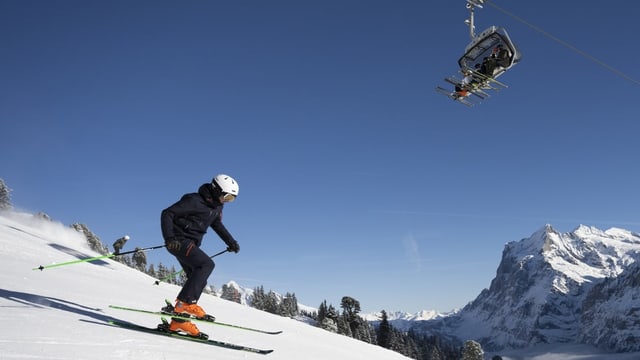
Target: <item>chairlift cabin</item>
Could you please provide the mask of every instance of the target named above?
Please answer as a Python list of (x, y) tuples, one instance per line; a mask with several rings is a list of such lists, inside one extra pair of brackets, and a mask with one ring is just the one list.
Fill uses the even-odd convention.
[(518, 62), (521, 58), (521, 54), (509, 37), (505, 29), (494, 26), (491, 26), (473, 38), (471, 42), (465, 49), (465, 54), (459, 59), (458, 63), (462, 71), (471, 70), (477, 71), (481, 67), (484, 60), (491, 57), (498, 49), (502, 49), (506, 50), (502, 59), (501, 58), (492, 75), (487, 74), (494, 78), (499, 76)]

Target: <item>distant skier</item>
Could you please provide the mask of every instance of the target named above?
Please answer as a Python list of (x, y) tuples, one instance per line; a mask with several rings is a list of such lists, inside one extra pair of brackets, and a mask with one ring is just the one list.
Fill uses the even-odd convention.
[[(225, 203), (235, 200), (239, 192), (238, 183), (229, 175), (219, 174), (210, 183), (206, 183), (200, 186), (197, 193), (185, 194), (179, 201), (162, 211), (161, 216), (161, 224), (162, 234), (168, 251), (177, 258), (185, 273), (187, 280), (178, 295), (173, 309), (174, 313), (187, 314), (202, 318), (207, 314), (197, 303), (215, 266), (213, 261), (200, 247), (203, 237), (210, 226), (225, 243), (228, 251), (238, 253), (240, 249), (239, 245), (222, 223), (222, 211)], [(199, 336), (200, 332), (194, 323), (178, 319), (172, 319), (169, 330), (177, 332), (184, 332), (192, 336)]]

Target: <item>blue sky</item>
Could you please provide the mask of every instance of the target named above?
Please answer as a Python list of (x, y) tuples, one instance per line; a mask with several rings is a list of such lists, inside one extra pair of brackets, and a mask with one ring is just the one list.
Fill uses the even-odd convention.
[[(469, 40), (464, 1), (190, 1), (0, 1), (0, 121), (2, 125), (0, 176), (13, 190), (13, 203), (20, 210), (45, 213), (66, 224), (85, 222), (106, 244), (125, 234), (131, 235), (130, 248), (161, 244), (159, 212), (218, 173), (234, 175), (240, 185), (240, 198), (225, 208), (225, 224), (241, 245), (241, 253), (218, 256), (210, 282), (217, 286), (234, 279), (243, 286), (295, 292), (300, 302), (316, 307), (323, 299), (338, 306), (344, 294), (360, 300), (363, 311), (432, 309), (448, 311), (472, 301), (494, 276), (505, 243), (527, 237), (548, 222), (563, 233), (583, 224), (604, 228), (619, 227), (640, 232), (637, 163), (638, 143), (636, 33), (619, 25), (634, 23), (640, 3), (616, 0), (606, 6), (575, 1), (499, 2), (495, 4), (628, 76), (623, 77), (490, 5), (475, 12), (478, 31), (492, 25), (504, 26), (523, 53), (522, 61), (499, 79), (510, 87), (471, 109), (435, 93), (434, 88), (457, 71), (457, 62)], [(215, 234), (209, 233), (202, 247), (211, 254), (225, 248)], [(176, 263), (163, 249), (147, 253), (151, 262)]]

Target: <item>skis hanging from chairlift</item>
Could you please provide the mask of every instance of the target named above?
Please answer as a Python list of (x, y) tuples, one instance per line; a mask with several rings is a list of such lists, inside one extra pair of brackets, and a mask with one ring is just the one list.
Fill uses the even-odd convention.
[(464, 54), (458, 59), (459, 71), (464, 78), (459, 79), (454, 76), (446, 77), (445, 81), (453, 85), (454, 89), (450, 90), (437, 86), (436, 91), (468, 106), (473, 106), (490, 96), (488, 91), (497, 91), (508, 86), (496, 79), (514, 66), (521, 58), (521, 53), (512, 41), (504, 28), (492, 26), (478, 34), (475, 33), (474, 12), (475, 8), (482, 8), (485, 0), (466, 0), (466, 7), (470, 13), (469, 18), (465, 20), (465, 24), (469, 27), (471, 42), (466, 46)]

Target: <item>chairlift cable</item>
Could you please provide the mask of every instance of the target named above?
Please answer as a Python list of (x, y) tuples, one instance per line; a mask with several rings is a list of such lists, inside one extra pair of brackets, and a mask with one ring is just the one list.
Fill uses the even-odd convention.
[(591, 61), (603, 67), (621, 77), (636, 84), (640, 85), (640, 81), (635, 79), (621, 71), (613, 67), (593, 56), (583, 51), (563, 40), (551, 34), (539, 27), (534, 25), (519, 17), (500, 7), (491, 1), (485, 0), (485, 3), (490, 5), (505, 14), (524, 24), (552, 40), (568, 48)]

